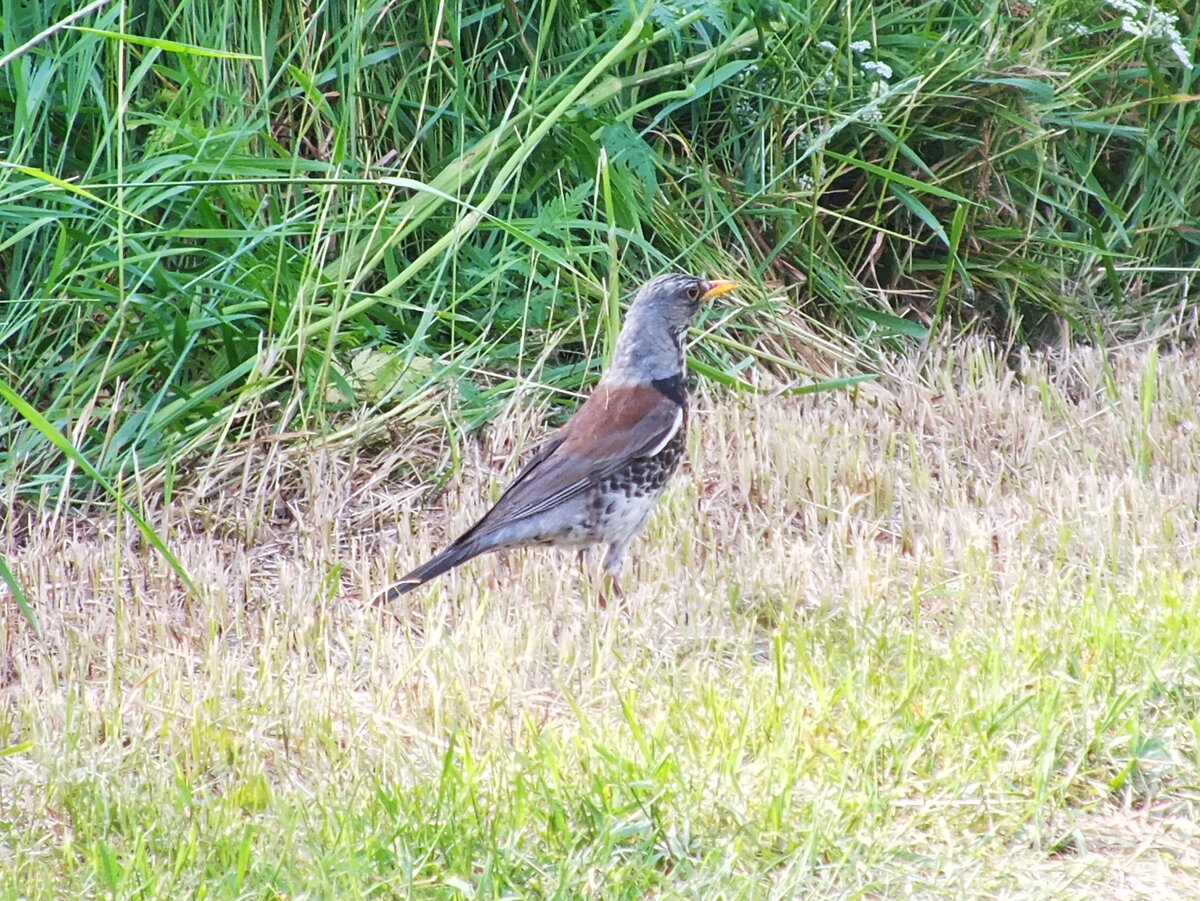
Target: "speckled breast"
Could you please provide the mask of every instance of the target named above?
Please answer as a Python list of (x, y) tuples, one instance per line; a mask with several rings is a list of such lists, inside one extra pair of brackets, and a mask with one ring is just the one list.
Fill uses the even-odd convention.
[(672, 475), (677, 470), (685, 450), (687, 418), (685, 409), (684, 420), (676, 433), (658, 453), (652, 456), (637, 457), (601, 480), (596, 486), (589, 501), (588, 527), (599, 535), (601, 540), (608, 540), (639, 527)]

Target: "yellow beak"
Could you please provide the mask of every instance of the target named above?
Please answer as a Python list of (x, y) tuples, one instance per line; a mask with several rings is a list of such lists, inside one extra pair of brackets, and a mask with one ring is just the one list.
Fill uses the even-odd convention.
[(732, 291), (740, 287), (738, 283), (732, 281), (720, 279), (706, 281), (706, 289), (701, 296), (701, 300), (707, 301)]

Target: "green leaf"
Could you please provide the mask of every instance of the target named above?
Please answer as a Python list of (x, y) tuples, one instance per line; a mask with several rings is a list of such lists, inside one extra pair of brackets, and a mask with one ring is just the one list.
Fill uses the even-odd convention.
[(1054, 87), (1045, 81), (1030, 78), (1014, 77), (997, 77), (995, 78), (974, 78), (974, 82), (980, 84), (992, 84), (1012, 87), (1024, 94), (1029, 100), (1035, 103), (1048, 104), (1054, 101)]
[(920, 324), (898, 316), (863, 306), (853, 304), (847, 306), (847, 311), (861, 319), (872, 323), (882, 328), (890, 335), (897, 335), (922, 340), (928, 337), (928, 329)]
[(842, 390), (877, 379), (878, 375), (874, 373), (866, 373), (857, 375), (834, 378), (806, 385), (797, 386), (786, 389), (783, 393), (790, 395), (803, 395), (835, 390)]
[(643, 209), (647, 209), (649, 204), (657, 193), (656, 155), (642, 137), (626, 122), (617, 122), (605, 126), (600, 133), (600, 140), (612, 165), (619, 165), (632, 173), (641, 183), (641, 190), (639, 194), (643, 202)]
[(889, 190), (907, 210), (929, 227), (946, 247), (950, 246), (950, 240), (942, 225), (924, 203), (912, 194), (895, 183), (887, 185)]
[(35, 615), (21, 586), (13, 574), (4, 557), (0, 554), (0, 577), (8, 586), (16, 603), (35, 635), (40, 636), (40, 631), (37, 624)]
[(648, 131), (654, 128), (674, 111), (686, 105), (694, 103), (750, 66), (755, 61), (746, 59), (727, 63), (709, 74), (696, 79), (691, 86), (678, 97), (658, 111), (651, 123), (644, 131)]
[(36, 167), (12, 163), (0, 160), (0, 167), (11, 168), (31, 177), (41, 180), (57, 188), (111, 210), (118, 211), (124, 215), (150, 225), (154, 224), (147, 219), (104, 200), (93, 192)]
[(825, 148), (822, 152), (824, 156), (883, 178), (890, 184), (899, 184), (905, 187), (938, 197), (975, 207), (981, 207), (981, 204), (962, 195), (936, 185), (924, 182), (887, 168), (870, 163), (866, 161)]
[(151, 47), (159, 50), (178, 54), (223, 59), (260, 60), (257, 55), (218, 50), (200, 46), (121, 32), (117, 32), (83, 26), (68, 26), (71, 30), (106, 37), (137, 45)]
[(6, 381), (0, 379), (0, 397), (49, 441), (103, 488), (136, 523), (143, 536), (155, 548), (190, 591), (195, 593), (196, 587), (180, 561), (169, 549), (163, 540), (150, 526), (123, 498), (119, 493), (49, 420), (17, 394)]

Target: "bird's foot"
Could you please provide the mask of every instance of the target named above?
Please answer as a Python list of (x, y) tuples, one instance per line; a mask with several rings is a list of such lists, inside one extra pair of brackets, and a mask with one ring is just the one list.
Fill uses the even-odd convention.
[[(609, 574), (606, 579), (613, 595), (615, 595), (618, 606), (623, 606), (625, 601), (625, 596), (623, 590), (617, 577)], [(608, 609), (608, 599), (602, 586), (597, 596), (597, 600), (598, 606), (602, 609)]]

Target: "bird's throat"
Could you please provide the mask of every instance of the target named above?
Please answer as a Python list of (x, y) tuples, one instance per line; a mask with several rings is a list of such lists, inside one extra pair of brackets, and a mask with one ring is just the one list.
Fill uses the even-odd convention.
[(687, 407), (687, 395), (685, 379), (681, 372), (674, 375), (663, 378), (654, 379), (651, 383), (653, 387), (670, 400), (682, 407)]

